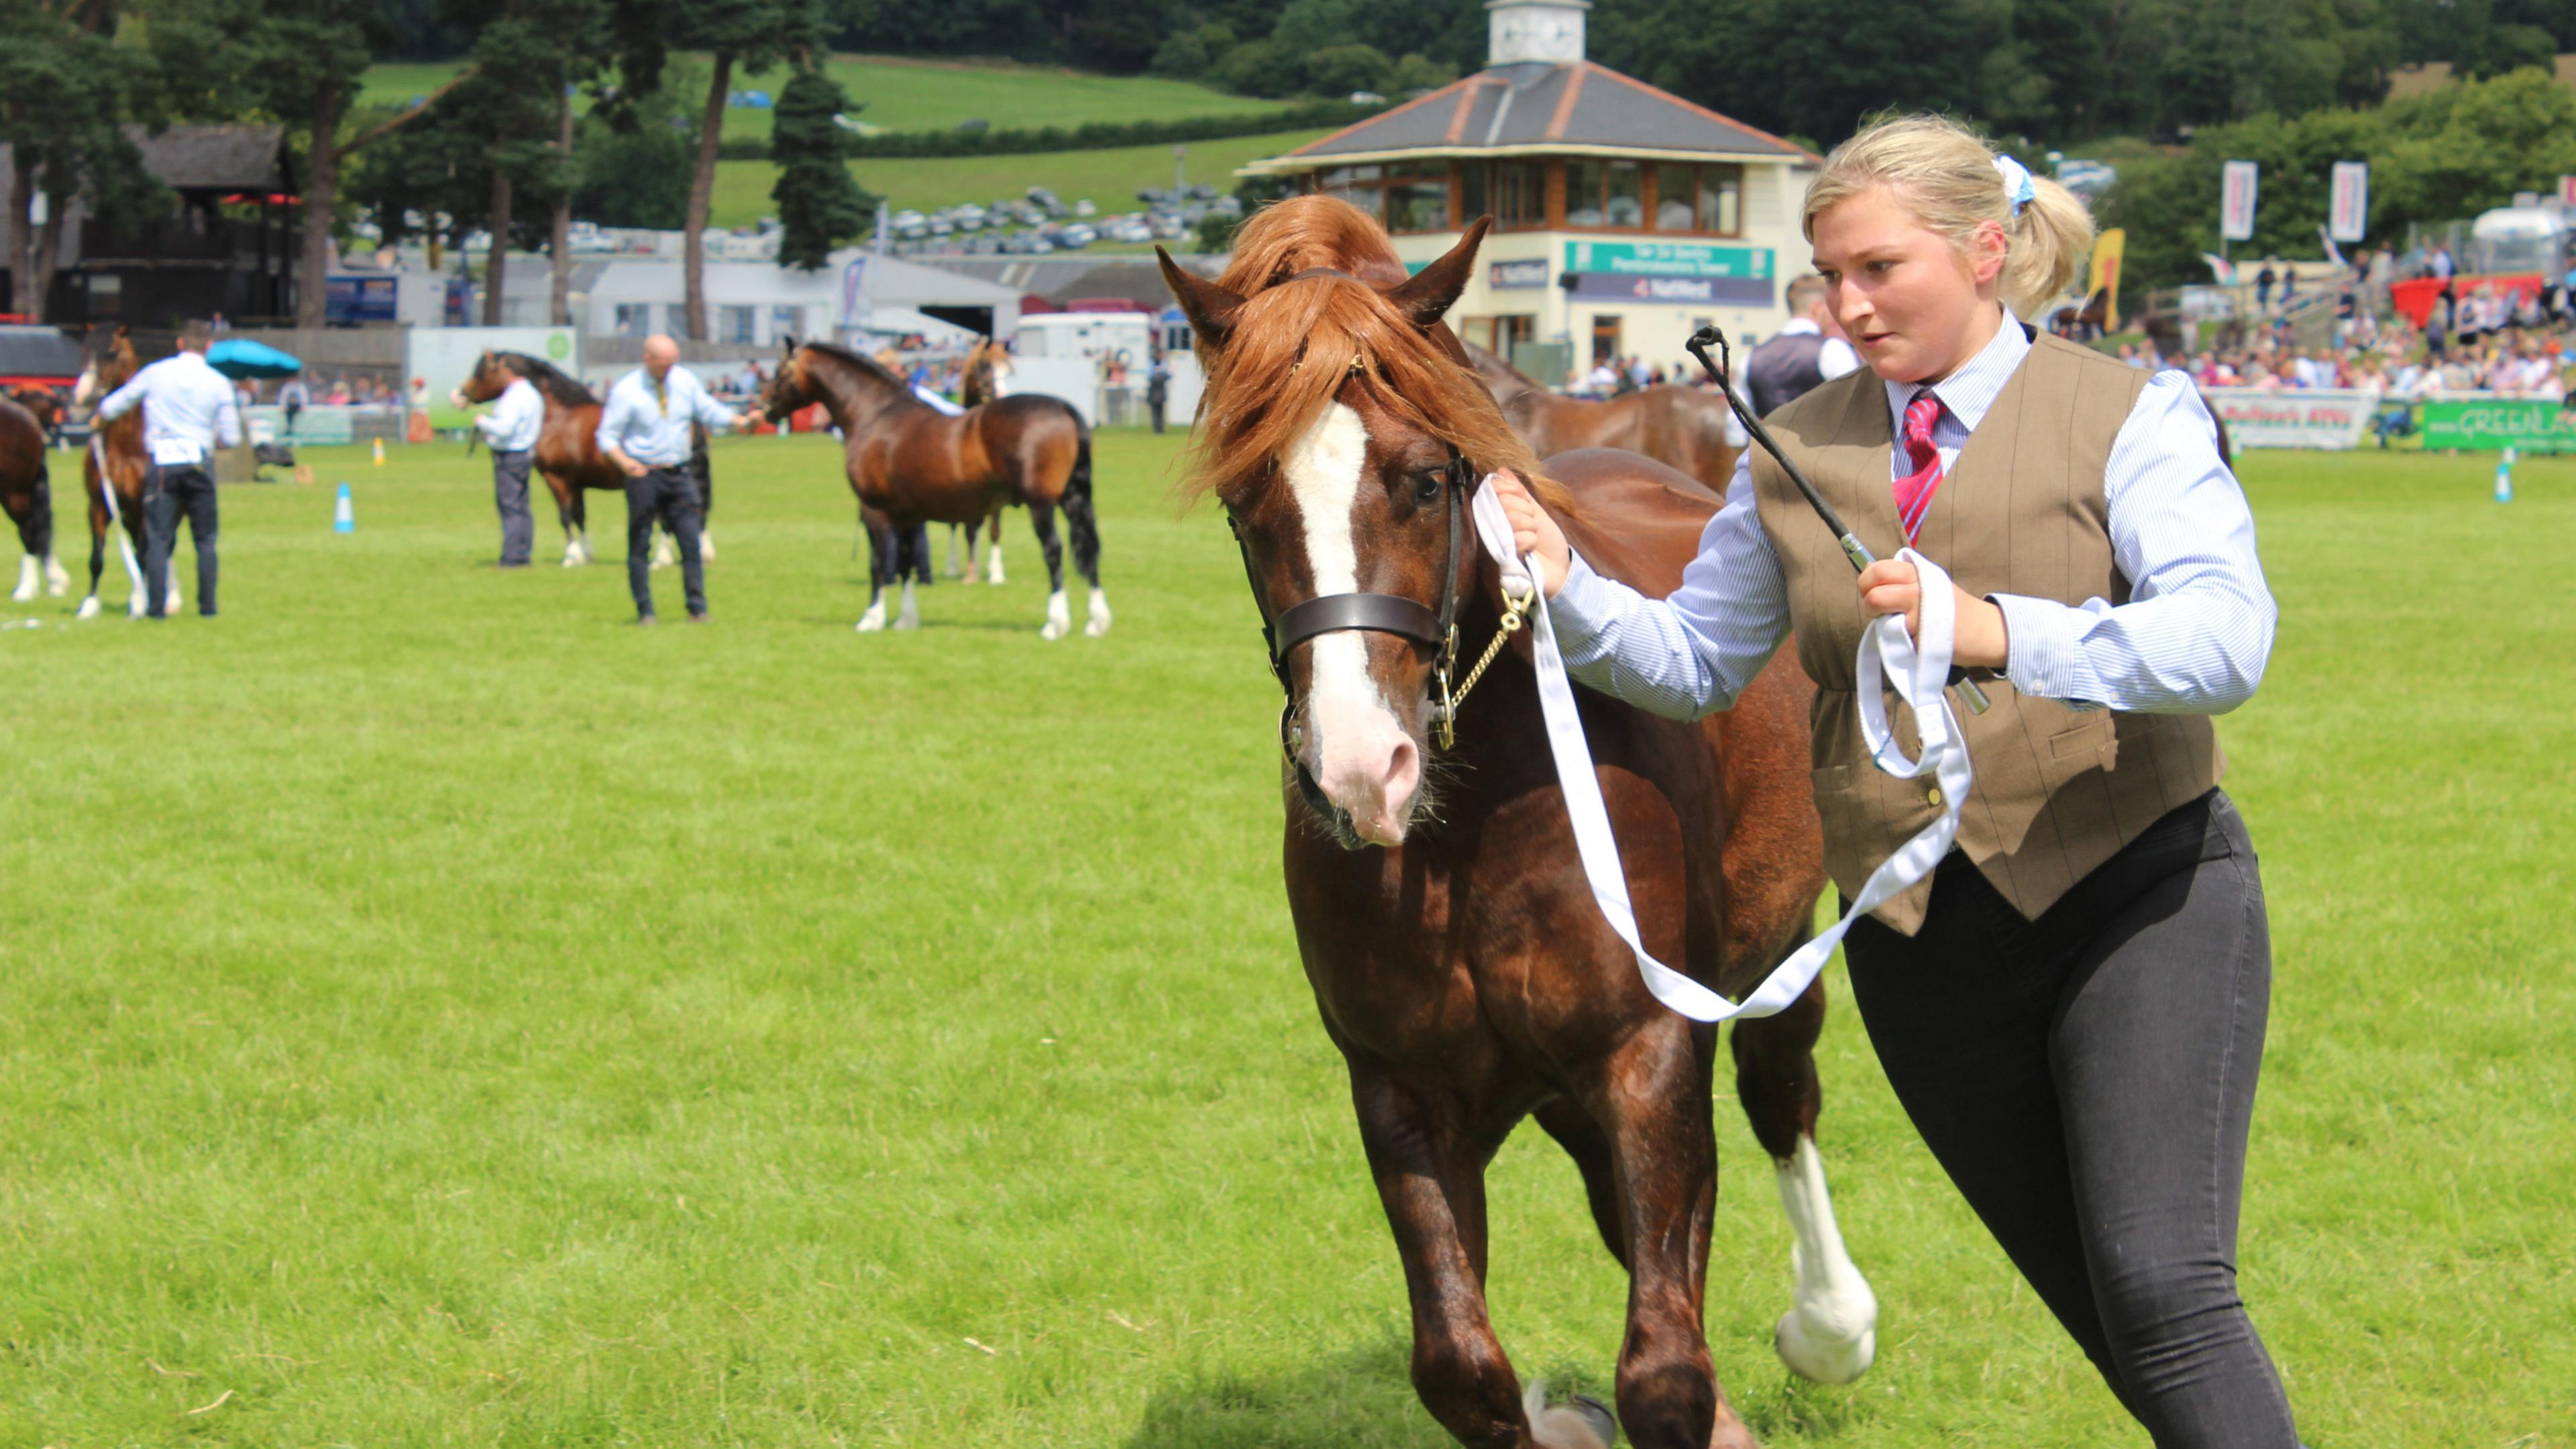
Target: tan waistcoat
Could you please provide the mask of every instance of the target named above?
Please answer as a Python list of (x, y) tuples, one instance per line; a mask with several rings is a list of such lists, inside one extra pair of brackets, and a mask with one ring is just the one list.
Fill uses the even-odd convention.
[[(2104, 476), (2111, 447), (2150, 374), (2053, 337), (2041, 336), (1962, 449), (1927, 512), (1914, 545), (1972, 595), (2013, 594), (2076, 604), (2098, 597), (2120, 605), (2130, 596), (2108, 536)], [(2208, 717), (2079, 711), (1993, 681), (1985, 686), (1994, 705), (1980, 717), (1952, 700), (1969, 744), (1976, 782), (1962, 815), (1958, 847), (2025, 917), (2035, 917), (2162, 815), (2214, 787), (2225, 765)], [(1850, 562), (1776, 462), (1757, 450), (1752, 469), (1759, 515), (1783, 569), (1800, 662), (1819, 688), (1813, 706), (1813, 782), (1831, 879), (1854, 898), (1871, 870), (1940, 813), (1931, 780), (1897, 780), (1876, 768), (1863, 741), (1855, 698), (1855, 657), (1865, 623)], [(1814, 390), (1766, 420), (1775, 437), (1876, 557), (1892, 557), (1902, 541), (1891, 488), (1891, 426), (1883, 383), (1865, 367)], [(1921, 925), (1935, 882), (1927, 878), (1874, 913), (1908, 936)], [(1918, 748), (1912, 722), (1890, 691), (1889, 712), (1909, 756)]]

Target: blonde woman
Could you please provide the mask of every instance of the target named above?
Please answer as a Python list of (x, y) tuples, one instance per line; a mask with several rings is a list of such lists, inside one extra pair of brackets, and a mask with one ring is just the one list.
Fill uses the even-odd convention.
[(1770, 458), (1748, 455), (1679, 590), (1655, 601), (1592, 572), (1516, 481), (1501, 486), (1523, 550), (1537, 554), (1569, 665), (1588, 684), (1677, 717), (1726, 708), (1794, 629), (1800, 662), (1815, 682), (1814, 781), (1830, 873), (1849, 899), (1876, 865), (1940, 813), (1939, 793), (1874, 769), (1858, 723), (1853, 660), (1866, 623), (1884, 613), (1918, 622), (1917, 571), (1892, 556), (1910, 540), (1955, 579), (1956, 661), (2000, 672), (1989, 713), (1963, 719), (1977, 776), (1954, 851), (1929, 878), (1858, 923), (1845, 942), (1854, 995), (1898, 1098), (1954, 1183), (2119, 1398), (2165, 1449), (2296, 1444), (2283, 1387), (2237, 1296), (2238, 1205), (2269, 996), (2270, 950), (2258, 864), (2243, 821), (2218, 784), (2224, 763), (2209, 718), (2247, 701), (2262, 677), (2276, 624), (2244, 495), (2217, 452), (2214, 422), (2182, 373), (2150, 373), (2029, 330), (2014, 315), (2058, 294), (2092, 243), (2083, 204), (1944, 119), (1910, 118), (1875, 125), (1833, 152), (1808, 190), (1803, 220), (1834, 316), (1868, 365), (1773, 413), (1770, 427), (1881, 560), (1859, 578)]

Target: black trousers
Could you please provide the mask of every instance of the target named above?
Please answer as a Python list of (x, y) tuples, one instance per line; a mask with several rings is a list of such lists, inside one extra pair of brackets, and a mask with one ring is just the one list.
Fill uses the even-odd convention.
[(2162, 1449), (2291, 1449), (2297, 1442), (2283, 1388), (2236, 1291), (2236, 1244), (2245, 1155), (2268, 1011), (2270, 949), (2258, 863), (2240, 815), (2221, 791), (2169, 813), (2034, 921), (2026, 920), (1957, 852), (1941, 864), (1924, 928), (1911, 939), (1866, 918), (1845, 938), (1854, 997), (1897, 1096), (1937, 1159), (2027, 1280)]
[(650, 468), (642, 477), (629, 477), (625, 486), (628, 511), (628, 569), (630, 588), (639, 617), (653, 616), (655, 609), (650, 587), (650, 556), (653, 523), (658, 517), (674, 538), (680, 558), (687, 608), (692, 615), (707, 612), (701, 555), (702, 503), (684, 465)]
[(500, 562), (504, 567), (530, 563), (534, 528), (529, 506), (529, 484), (533, 450), (493, 451), (492, 458), (496, 505), (500, 517), (502, 536)]
[(198, 611), (207, 617), (217, 613), (218, 554), (217, 549), (218, 519), (216, 484), (204, 465), (165, 467), (153, 464), (147, 471), (144, 487), (145, 533), (142, 567), (147, 588), (146, 616), (163, 618), (170, 586), (169, 573), (180, 517), (186, 516), (196, 556)]

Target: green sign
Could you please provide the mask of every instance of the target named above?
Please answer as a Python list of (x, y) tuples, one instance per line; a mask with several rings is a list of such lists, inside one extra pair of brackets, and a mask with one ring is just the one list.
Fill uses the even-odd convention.
[(1566, 242), (1563, 271), (1586, 274), (1734, 279), (1768, 281), (1774, 277), (1774, 252), (1767, 248), (1688, 242), (1575, 241)]
[(2510, 446), (2524, 452), (2576, 452), (2576, 414), (2567, 413), (2556, 401), (2509, 399), (2436, 400), (2424, 404), (2424, 444), (2428, 449), (2498, 451)]

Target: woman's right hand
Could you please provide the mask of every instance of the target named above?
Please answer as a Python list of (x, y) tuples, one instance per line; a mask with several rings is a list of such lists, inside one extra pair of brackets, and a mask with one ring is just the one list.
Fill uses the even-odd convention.
[(1534, 554), (1538, 560), (1541, 590), (1546, 597), (1554, 598), (1563, 586), (1570, 564), (1571, 549), (1560, 528), (1516, 475), (1508, 471), (1496, 471), (1489, 479), (1514, 531), (1514, 549), (1525, 558)]

